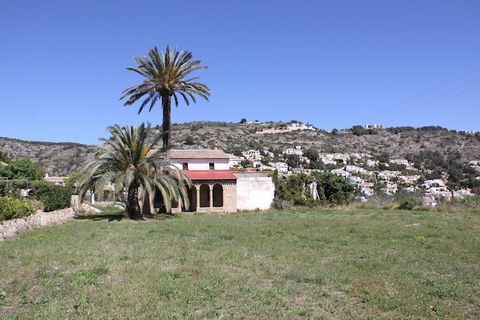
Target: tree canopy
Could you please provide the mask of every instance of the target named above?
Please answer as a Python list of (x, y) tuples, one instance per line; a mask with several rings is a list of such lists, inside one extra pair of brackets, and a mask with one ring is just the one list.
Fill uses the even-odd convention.
[(6, 165), (0, 167), (0, 179), (13, 180), (39, 180), (43, 179), (44, 171), (42, 167), (34, 163), (29, 159), (20, 159), (12, 161)]
[(172, 97), (176, 107), (182, 99), (188, 107), (191, 102), (196, 103), (196, 95), (208, 100), (210, 93), (210, 89), (204, 84), (197, 81), (199, 77), (192, 77), (191, 73), (198, 70), (207, 68), (198, 60), (193, 60), (191, 51), (178, 51), (167, 46), (165, 52), (158, 51), (157, 47), (152, 48), (146, 57), (136, 57), (137, 66), (126, 68), (140, 75), (144, 78), (140, 84), (130, 87), (123, 91), (121, 99), (125, 99), (124, 106), (129, 106), (140, 100), (142, 100), (137, 113), (141, 113), (148, 105), (148, 110), (151, 111), (158, 100), (161, 100), (163, 112), (162, 128), (163, 134), (163, 148), (166, 149), (169, 147), (171, 135), (171, 103)]
[(86, 163), (82, 171), (83, 179), (80, 184), (80, 195), (84, 196), (87, 190), (103, 191), (108, 182), (114, 185), (114, 192), (120, 201), (124, 202), (128, 213), (131, 218), (138, 218), (142, 216), (139, 200), (148, 197), (153, 200), (157, 191), (163, 200), (166, 212), (170, 212), (172, 201), (182, 203), (184, 207), (188, 207), (188, 189), (191, 183), (184, 174), (174, 166), (162, 158), (154, 148), (162, 136), (154, 133), (150, 124), (143, 124), (138, 127), (122, 127), (115, 125), (108, 128), (112, 136), (108, 139), (101, 139), (104, 143), (94, 158)]

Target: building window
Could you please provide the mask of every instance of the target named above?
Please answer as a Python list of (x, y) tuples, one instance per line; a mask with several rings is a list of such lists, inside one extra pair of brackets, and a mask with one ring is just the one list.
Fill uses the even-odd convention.
[(214, 167), (214, 163), (209, 163), (209, 170), (214, 170), (215, 166)]
[(188, 163), (183, 163), (182, 166), (183, 171), (184, 170), (188, 170)]

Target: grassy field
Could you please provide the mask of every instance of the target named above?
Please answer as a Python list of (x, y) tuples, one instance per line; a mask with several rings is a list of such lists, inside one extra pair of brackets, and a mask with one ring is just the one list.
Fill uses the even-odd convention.
[(480, 213), (447, 213), (384, 211), (330, 211), (300, 210), (291, 212), (241, 213), (233, 215), (200, 215), (136, 222), (111, 216), (81, 219), (23, 234), (19, 239), (0, 243), (0, 318), (71, 319), (253, 319), (344, 319), (379, 318), (416, 319), (421, 318), (480, 319)]

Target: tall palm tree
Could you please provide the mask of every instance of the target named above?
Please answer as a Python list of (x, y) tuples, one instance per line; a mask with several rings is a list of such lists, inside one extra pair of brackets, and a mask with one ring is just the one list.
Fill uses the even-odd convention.
[(142, 99), (138, 112), (140, 114), (149, 103), (148, 111), (151, 111), (155, 104), (160, 99), (162, 103), (163, 115), (162, 127), (163, 133), (163, 149), (166, 150), (170, 146), (171, 130), (171, 103), (172, 97), (177, 108), (181, 97), (188, 106), (191, 102), (196, 103), (195, 96), (199, 96), (208, 101), (210, 94), (209, 89), (205, 84), (198, 82), (199, 77), (190, 77), (191, 73), (197, 70), (207, 68), (197, 60), (192, 60), (192, 53), (188, 51), (178, 51), (167, 46), (165, 52), (159, 52), (157, 47), (152, 48), (146, 57), (136, 57), (135, 60), (139, 66), (126, 68), (135, 72), (144, 77), (144, 81), (123, 91), (121, 99), (126, 99), (124, 105), (129, 106)]
[(106, 184), (112, 182), (115, 188), (115, 194), (119, 194), (125, 205), (130, 218), (140, 218), (142, 215), (139, 203), (139, 196), (145, 198), (147, 194), (149, 199), (153, 199), (156, 191), (160, 192), (166, 210), (170, 213), (172, 200), (182, 203), (184, 207), (188, 207), (188, 190), (190, 186), (190, 181), (183, 173), (167, 161), (159, 159), (159, 154), (152, 149), (161, 140), (161, 135), (155, 135), (150, 124), (143, 124), (138, 127), (122, 127), (115, 125), (108, 128), (111, 135), (111, 139), (101, 139), (104, 143), (94, 158), (87, 162), (83, 168), (83, 178), (79, 188), (81, 197), (90, 189), (103, 190)]

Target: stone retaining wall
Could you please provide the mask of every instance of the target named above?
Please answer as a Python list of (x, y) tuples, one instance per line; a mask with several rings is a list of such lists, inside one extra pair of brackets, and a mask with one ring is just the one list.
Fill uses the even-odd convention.
[(42, 212), (31, 215), (26, 217), (0, 222), (0, 241), (13, 238), (20, 232), (21, 232), (37, 228), (41, 226), (51, 225), (56, 224), (62, 223), (74, 217), (75, 213), (72, 208), (68, 208), (49, 212)]

